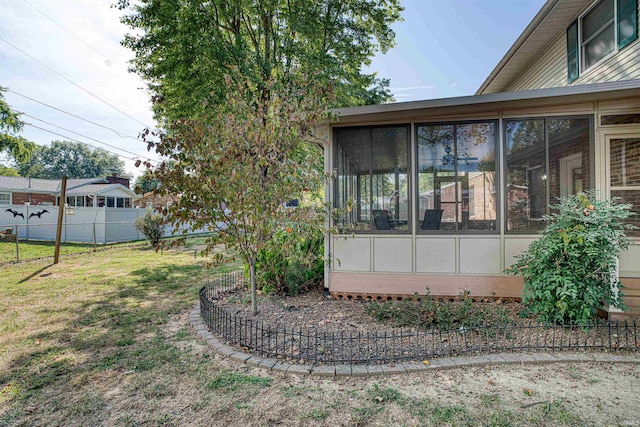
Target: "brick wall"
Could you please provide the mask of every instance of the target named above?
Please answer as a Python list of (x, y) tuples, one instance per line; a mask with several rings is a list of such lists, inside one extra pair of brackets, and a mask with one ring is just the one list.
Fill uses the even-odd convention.
[(46, 194), (28, 193), (18, 193), (14, 192), (12, 195), (12, 203), (18, 205), (22, 205), (28, 202), (32, 205), (36, 205), (44, 203), (51, 203), (55, 205), (56, 197), (55, 195)]
[(109, 183), (112, 184), (120, 184), (126, 187), (126, 188), (130, 188), (130, 180), (129, 178), (113, 176), (107, 176), (106, 178)]

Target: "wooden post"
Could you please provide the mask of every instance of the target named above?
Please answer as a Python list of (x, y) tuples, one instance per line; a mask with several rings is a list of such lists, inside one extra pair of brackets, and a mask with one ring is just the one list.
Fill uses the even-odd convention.
[(16, 248), (16, 261), (18, 262), (20, 261), (19, 256), (19, 231), (17, 223), (14, 228), (15, 228), (15, 232)]
[(62, 177), (61, 190), (61, 194), (60, 192), (58, 219), (56, 237), (55, 247), (54, 264), (59, 263), (59, 259), (61, 239), (62, 227), (64, 215), (64, 211), (66, 203), (66, 187), (67, 179), (66, 175)]

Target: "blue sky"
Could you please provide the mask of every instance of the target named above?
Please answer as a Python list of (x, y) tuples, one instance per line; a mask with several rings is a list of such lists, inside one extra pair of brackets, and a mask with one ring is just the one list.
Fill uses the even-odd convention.
[[(134, 158), (156, 159), (155, 154), (147, 152), (145, 144), (131, 137), (136, 136), (145, 124), (154, 126), (147, 95), (139, 88), (144, 85), (137, 77), (126, 72), (127, 62), (133, 55), (119, 44), (127, 29), (119, 23), (119, 11), (108, 6), (113, 2), (106, 0), (2, 0), (0, 19), (0, 85), (12, 89), (4, 95), (12, 108), (30, 115), (22, 119), (36, 126), (121, 154), (129, 174), (138, 175), (142, 172), (134, 167)], [(397, 102), (471, 95), (506, 52), (543, 4), (544, 0), (404, 0), (404, 21), (393, 25), (397, 35), (395, 48), (374, 58), (368, 70), (377, 72), (379, 76), (391, 79), (391, 87)], [(62, 137), (27, 126), (23, 135), (41, 145)], [(18, 93), (107, 127), (99, 127), (24, 98)], [(121, 112), (105, 104), (116, 106)], [(68, 129), (54, 128), (51, 124)]]
[(472, 95), (515, 41), (542, 6), (545, 0), (404, 0), (404, 21), (394, 25), (397, 46), (384, 55), (377, 55), (369, 68), (383, 77), (390, 78), (396, 101), (404, 101)]

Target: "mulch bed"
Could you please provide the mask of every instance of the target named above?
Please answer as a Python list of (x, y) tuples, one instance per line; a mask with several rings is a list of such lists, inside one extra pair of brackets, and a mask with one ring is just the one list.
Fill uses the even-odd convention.
[[(506, 311), (507, 322), (478, 328), (457, 327), (444, 330), (433, 328), (399, 327), (387, 322), (375, 320), (367, 311), (368, 302), (356, 300), (340, 300), (324, 295), (322, 288), (313, 288), (295, 297), (272, 295), (259, 295), (258, 301), (259, 315), (252, 316), (249, 291), (244, 288), (217, 294), (214, 304), (233, 316), (239, 315), (244, 326), (230, 328), (235, 333), (244, 334), (245, 350), (256, 351), (265, 357), (274, 357), (296, 363), (387, 363), (395, 361), (419, 361), (426, 358), (511, 351), (546, 351), (567, 350), (578, 351), (595, 349), (602, 351), (621, 349), (637, 351), (640, 346), (635, 327), (601, 325), (597, 328), (583, 329), (574, 325), (570, 327), (546, 327), (535, 320), (521, 318), (522, 306), (518, 303), (474, 302), (480, 307)], [(246, 325), (262, 325), (247, 334)], [(455, 301), (446, 304), (460, 304)]]
[[(295, 297), (275, 295), (258, 295), (258, 308), (259, 312), (257, 316), (252, 315), (250, 302), (250, 292), (244, 288), (227, 293), (216, 303), (233, 313), (240, 313), (246, 318), (274, 325), (279, 324), (294, 325), (304, 330), (313, 330), (320, 329), (328, 331), (335, 331), (346, 330), (363, 333), (390, 332), (408, 328), (399, 328), (391, 324), (377, 321), (366, 311), (368, 301), (337, 299), (330, 296), (325, 296), (322, 287), (316, 286)], [(508, 311), (511, 324), (524, 321), (521, 317), (522, 306), (518, 303), (477, 302), (473, 304), (498, 307)], [(459, 304), (456, 302), (451, 302), (447, 304)]]

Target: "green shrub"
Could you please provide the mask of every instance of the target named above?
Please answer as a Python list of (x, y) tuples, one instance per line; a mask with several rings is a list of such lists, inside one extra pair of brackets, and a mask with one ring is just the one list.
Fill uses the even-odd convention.
[(324, 270), (324, 238), (321, 230), (316, 230), (308, 237), (300, 237), (293, 227), (286, 227), (277, 233), (267, 246), (258, 255), (256, 265), (256, 276), (258, 288), (267, 293), (278, 293), (292, 295), (297, 295), (303, 285), (319, 282), (323, 278)]
[(142, 217), (137, 217), (134, 226), (138, 231), (144, 235), (146, 239), (152, 246), (156, 246), (160, 244), (164, 230), (163, 219), (160, 215), (148, 212)]
[(493, 325), (505, 323), (510, 320), (508, 309), (491, 304), (475, 303), (471, 297), (468, 291), (463, 292), (460, 302), (435, 301), (427, 289), (427, 294), (407, 298), (400, 301), (387, 301), (383, 302), (371, 301), (366, 305), (366, 310), (372, 317), (378, 321), (390, 323), (395, 326), (428, 328), (437, 326), (441, 329), (449, 329), (461, 327), (471, 327), (485, 325)]
[(606, 305), (624, 309), (621, 299), (622, 294), (615, 290), (622, 288), (616, 273), (618, 256), (629, 246), (624, 230), (632, 227), (623, 225), (623, 221), (631, 215), (629, 211), (630, 205), (617, 204), (615, 200), (597, 200), (595, 192), (562, 198), (554, 209), (558, 211), (545, 219), (551, 222), (540, 234), (540, 239), (530, 245), (529, 249), (518, 257), (516, 263), (507, 269), (507, 273), (524, 276), (524, 285), (522, 300), (527, 312), (532, 312), (545, 322), (556, 322), (575, 321), (584, 326), (594, 319), (598, 309)]

